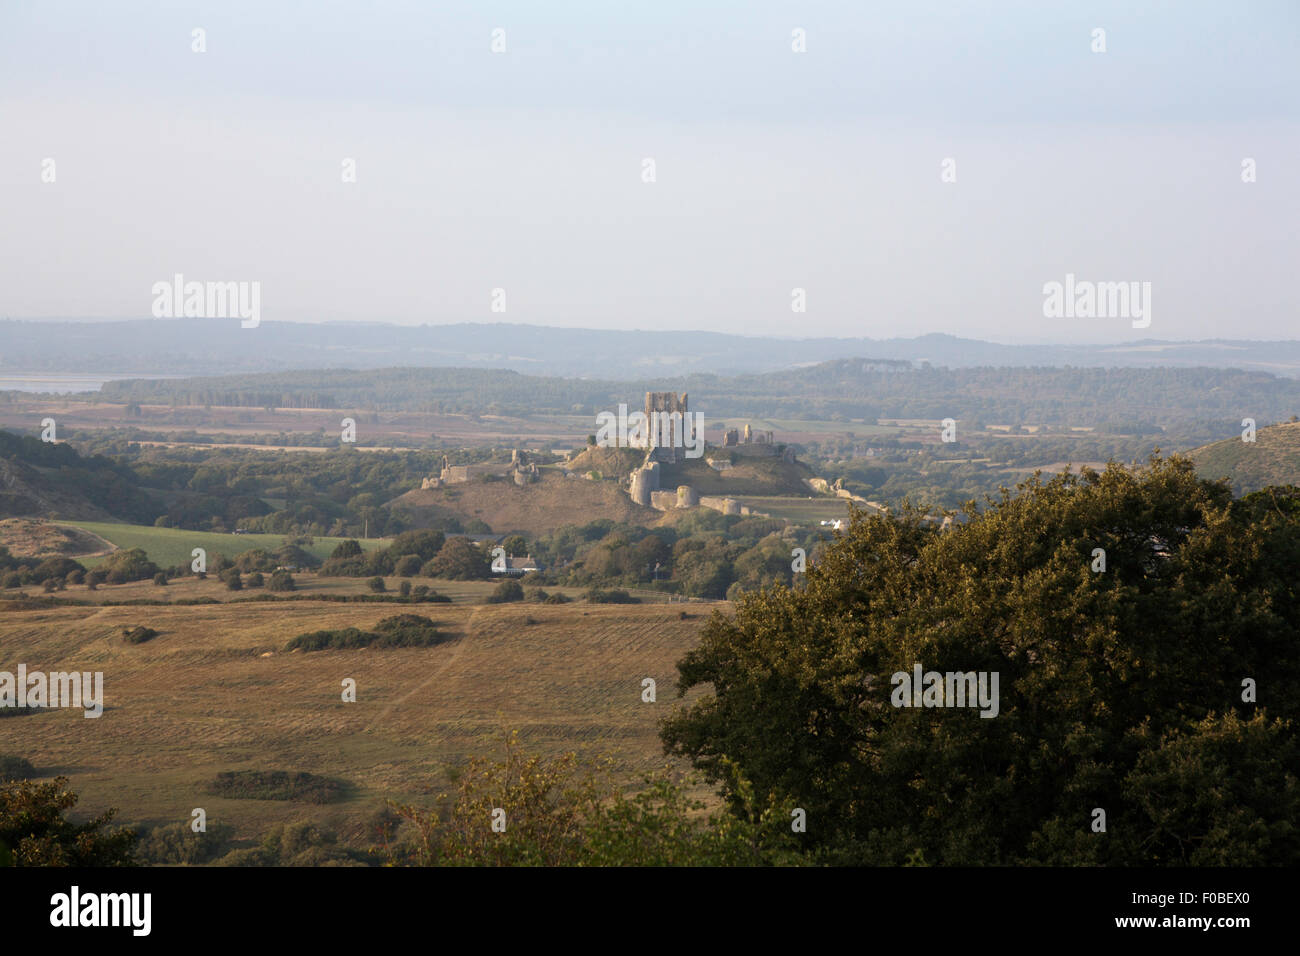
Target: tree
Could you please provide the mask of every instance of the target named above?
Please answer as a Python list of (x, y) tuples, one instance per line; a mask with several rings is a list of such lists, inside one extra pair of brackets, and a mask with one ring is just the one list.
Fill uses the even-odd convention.
[(419, 573), (424, 562), (420, 556), (416, 554), (407, 554), (398, 559), (394, 566), (394, 574), (403, 577), (410, 577)]
[[(705, 626), (700, 645), (679, 662), (679, 692), (710, 684), (714, 693), (669, 719), (662, 732), (667, 752), (688, 758), (739, 805), (725, 768), (732, 762), (761, 796), (797, 802), (820, 826), (808, 828), (807, 845), (827, 861), (898, 864), (920, 851), (930, 863), (1156, 865), (1229, 859), (1276, 865), (1300, 863), (1300, 844), (1293, 835), (1300, 770), (1294, 726), (1300, 710), (1300, 593), (1293, 585), (1300, 559), (1300, 490), (1234, 502), (1227, 484), (1201, 481), (1187, 459), (1153, 459), (1147, 467), (1031, 479), (944, 530), (913, 507), (887, 517), (853, 511), (849, 531), (826, 548), (800, 588), (773, 587), (742, 596), (732, 617), (717, 615)], [(987, 719), (976, 706), (916, 707), (898, 690), (919, 664), (923, 672), (999, 675), (998, 713)], [(1243, 679), (1266, 674), (1270, 691), (1259, 703), (1243, 700)], [(1113, 832), (1092, 832), (1094, 809), (1104, 808)], [(1097, 548), (1105, 550), (1106, 571), (1093, 571)], [(1250, 772), (1229, 786), (1228, 779), (1239, 766)]]
[(429, 576), (453, 580), (486, 580), (492, 575), (490, 560), (470, 539), (462, 537), (448, 538), (435, 557), (422, 569), (422, 573)]
[(330, 556), (331, 559), (345, 559), (359, 557), (363, 554), (362, 549), (358, 541), (354, 539), (350, 539), (342, 542), (334, 548)]
[(521, 535), (516, 534), (508, 537), (504, 540), (502, 546), (508, 556), (515, 557), (522, 557), (528, 554), (528, 546), (525, 538)]
[(371, 591), (377, 593), (382, 593), (387, 589), (383, 577), (379, 576), (375, 576), (368, 581), (368, 586)]
[(268, 586), (268, 590), (278, 592), (290, 592), (296, 590), (296, 584), (292, 576), (289, 572), (281, 570), (276, 570), (271, 577)]
[(0, 784), (0, 858), (9, 859), (17, 866), (66, 866), (87, 867), (132, 865), (136, 833), (124, 828), (107, 828), (116, 811), (111, 809), (85, 823), (74, 824), (64, 818), (64, 812), (75, 806), (79, 797), (68, 788), (68, 778), (61, 776), (42, 784), (26, 780)]

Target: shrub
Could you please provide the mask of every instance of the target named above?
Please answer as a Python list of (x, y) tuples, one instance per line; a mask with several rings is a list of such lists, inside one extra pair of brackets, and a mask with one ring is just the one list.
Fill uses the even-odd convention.
[(563, 593), (557, 592), (552, 592), (546, 596), (542, 603), (549, 604), (561, 604), (570, 603), (572, 599)]
[(614, 589), (606, 590), (598, 588), (591, 588), (584, 596), (585, 600), (590, 603), (627, 604), (640, 603), (640, 599), (631, 596), (627, 591), (620, 589)]
[(0, 583), (5, 589), (21, 587), (22, 583), (21, 577), (16, 571), (11, 571), (4, 574), (2, 579), (0, 579)]
[(386, 591), (386, 586), (383, 578), (379, 576), (375, 576), (368, 581), (368, 586), (372, 592), (381, 593)]
[(155, 586), (166, 586), (168, 582), (167, 574), (161, 571), (154, 575), (153, 582)]
[(347, 559), (356, 557), (360, 557), (363, 553), (362, 549), (358, 541), (354, 539), (350, 539), (340, 543), (331, 553), (330, 559)]
[(231, 841), (234, 829), (222, 823), (208, 823), (206, 832), (195, 833), (188, 823), (181, 822), (169, 825), (155, 827), (142, 835), (137, 850), (137, 856), (141, 862), (149, 864), (173, 865), (180, 864), (197, 865), (210, 862), (222, 853)]
[(518, 581), (508, 579), (501, 581), (487, 598), (485, 603), (504, 603), (524, 600), (524, 590)]
[(272, 571), (278, 563), (277, 559), (264, 549), (256, 548), (242, 553), (235, 558), (234, 565), (238, 570), (245, 573), (256, 571)]
[(237, 570), (229, 569), (222, 573), (221, 577), (227, 588), (232, 591), (238, 591), (243, 589), (243, 582), (240, 574)]
[(139, 644), (147, 642), (157, 636), (160, 632), (143, 625), (139, 625), (134, 627), (123, 626), (123, 639), (126, 643), (133, 644)]
[(418, 574), (423, 564), (421, 556), (413, 554), (409, 554), (399, 558), (394, 565), (394, 572), (397, 576), (408, 577)]
[(25, 780), (36, 776), (36, 770), (27, 759), (11, 755), (0, 754), (0, 781), (15, 780)]
[(409, 580), (403, 580), (400, 585), (399, 592), (401, 597), (405, 598), (409, 598), (412, 592), (412, 587)]
[(268, 586), (269, 590), (279, 592), (290, 592), (296, 590), (296, 584), (291, 574), (286, 571), (275, 571), (272, 575)]
[(354, 649), (364, 647), (384, 648), (433, 646), (449, 640), (451, 636), (441, 633), (430, 619), (415, 614), (401, 614), (382, 619), (371, 631), (364, 631), (354, 627), (332, 630), (322, 630), (298, 635), (287, 644), (286, 650), (300, 649), (307, 652), (328, 649)]
[(249, 588), (259, 588), (263, 587), (265, 582), (263, 575), (260, 571), (254, 571), (249, 576), (246, 583)]
[(335, 801), (344, 795), (346, 787), (344, 782), (304, 772), (266, 771), (247, 770), (219, 772), (208, 788), (208, 793), (231, 799), (251, 799), (299, 801), (315, 804), (323, 804)]
[(42, 582), (53, 578), (60, 579), (75, 571), (84, 571), (85, 569), (77, 562), (65, 557), (53, 557), (42, 560), (32, 571), (32, 580), (36, 582)]
[(36, 706), (28, 705), (19, 707), (15, 706), (10, 706), (0, 707), (0, 718), (28, 715), (38, 713), (44, 713), (52, 709), (44, 706)]
[(61, 776), (47, 782), (18, 781), (0, 784), (0, 848), (4, 848), (5, 863), (20, 866), (69, 866), (82, 867), (127, 866), (132, 864), (137, 834), (124, 828), (107, 828), (116, 811), (111, 809), (93, 819), (75, 823), (66, 819), (64, 813), (75, 806), (79, 796), (69, 788), (68, 778)]
[(105, 575), (104, 579), (110, 583), (117, 584), (133, 581), (150, 579), (161, 569), (149, 559), (145, 551), (139, 547), (115, 552), (106, 559), (93, 573)]
[(307, 821), (301, 821), (296, 823), (278, 824), (264, 836), (259, 846), (233, 850), (215, 861), (215, 866), (230, 867), (252, 867), (355, 866), (366, 865), (357, 858), (359, 854), (339, 845), (335, 834)]
[(453, 580), (485, 580), (490, 578), (492, 574), (489, 560), (486, 554), (471, 541), (463, 537), (449, 538), (435, 557), (428, 562), (421, 571), (423, 575)]

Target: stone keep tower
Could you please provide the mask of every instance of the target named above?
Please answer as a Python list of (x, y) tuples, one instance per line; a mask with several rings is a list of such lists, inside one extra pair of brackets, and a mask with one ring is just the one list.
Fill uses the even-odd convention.
[(680, 436), (676, 439), (684, 444), (691, 435), (692, 422), (688, 416), (688, 395), (684, 392), (680, 397), (674, 392), (646, 392), (645, 397), (645, 406), (644, 411), (650, 432), (649, 439), (649, 447), (654, 458), (659, 461), (675, 463), (684, 457), (684, 447), (674, 443), (674, 436), (670, 425), (665, 435), (657, 426), (656, 412), (661, 416), (675, 413), (680, 416), (681, 428)]

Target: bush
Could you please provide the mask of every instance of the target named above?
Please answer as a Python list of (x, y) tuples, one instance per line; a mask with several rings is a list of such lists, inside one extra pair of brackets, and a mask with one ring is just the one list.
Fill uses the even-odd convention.
[(263, 575), (260, 571), (254, 571), (249, 576), (246, 583), (249, 588), (259, 588), (263, 587), (265, 582)]
[(150, 579), (160, 570), (156, 564), (149, 560), (145, 551), (140, 548), (122, 550), (112, 553), (93, 573), (104, 575), (103, 579), (114, 585), (133, 581)]
[(640, 603), (640, 599), (632, 596), (625, 590), (617, 589), (606, 590), (598, 588), (591, 588), (583, 597), (589, 603), (627, 604)]
[(386, 591), (386, 586), (383, 578), (379, 576), (375, 576), (368, 581), (368, 586), (372, 592), (381, 593)]
[(549, 604), (563, 604), (570, 603), (572, 599), (563, 593), (557, 592), (552, 592), (545, 597), (542, 603)]
[(75, 823), (66, 819), (63, 814), (75, 806), (79, 796), (69, 788), (68, 778), (60, 776), (49, 782), (18, 781), (0, 784), (0, 848), (4, 848), (5, 863), (20, 866), (67, 866), (82, 867), (127, 866), (132, 865), (137, 834), (125, 828), (106, 828), (116, 811), (111, 809), (88, 821)]
[(400, 585), (399, 592), (401, 597), (405, 598), (409, 598), (412, 592), (411, 582), (408, 580), (403, 580)]
[(243, 589), (243, 582), (240, 573), (236, 570), (230, 569), (223, 572), (221, 576), (227, 588), (232, 591), (238, 591)]
[(471, 541), (462, 537), (455, 537), (447, 540), (436, 556), (422, 568), (421, 573), (427, 576), (455, 580), (486, 580), (492, 576), (490, 561), (486, 554)]
[(254, 571), (272, 571), (278, 563), (277, 559), (264, 549), (254, 548), (240, 554), (233, 560), (233, 566), (241, 572), (246, 573)]
[(232, 840), (233, 829), (225, 824), (217, 823), (208, 824), (206, 832), (195, 833), (187, 822), (155, 827), (142, 835), (136, 852), (140, 862), (157, 865), (178, 864), (197, 865), (211, 862), (223, 852)]
[(21, 577), (17, 572), (11, 571), (4, 574), (2, 579), (0, 579), (0, 585), (7, 589), (20, 587), (22, 583)]
[(332, 630), (322, 630), (299, 635), (288, 643), (285, 650), (313, 651), (331, 649), (418, 647), (433, 646), (450, 640), (450, 636), (441, 633), (430, 619), (415, 614), (403, 614), (385, 618), (375, 625), (373, 631), (364, 631), (354, 627)]
[(524, 590), (518, 581), (508, 579), (501, 581), (487, 598), (485, 603), (503, 603), (520, 601), (524, 600)]
[(161, 571), (154, 575), (153, 582), (155, 586), (166, 586), (168, 582), (167, 574)]
[(143, 625), (133, 627), (123, 626), (123, 639), (126, 643), (133, 644), (142, 644), (156, 637), (160, 632)]
[(278, 824), (264, 836), (259, 847), (233, 850), (215, 861), (215, 866), (230, 867), (256, 867), (353, 866), (366, 865), (356, 858), (359, 854), (339, 845), (335, 834), (307, 821), (288, 824)]
[(50, 579), (62, 579), (72, 572), (85, 570), (82, 565), (66, 557), (52, 557), (43, 560), (32, 570), (31, 574), (33, 582), (43, 582)]
[(207, 789), (210, 794), (231, 799), (251, 799), (299, 801), (315, 804), (324, 804), (336, 801), (344, 795), (346, 786), (343, 782), (303, 772), (269, 771), (221, 771)]
[(25, 780), (36, 776), (36, 770), (27, 759), (15, 756), (0, 754), (0, 781), (17, 780)]
[(410, 577), (418, 574), (424, 562), (419, 555), (409, 554), (398, 559), (394, 566), (394, 574), (403, 577)]
[(268, 587), (270, 591), (283, 592), (291, 592), (296, 590), (296, 584), (291, 574), (286, 571), (277, 571), (272, 574)]
[(331, 553), (330, 559), (348, 559), (362, 556), (363, 551), (358, 541), (354, 539), (350, 539), (340, 543)]

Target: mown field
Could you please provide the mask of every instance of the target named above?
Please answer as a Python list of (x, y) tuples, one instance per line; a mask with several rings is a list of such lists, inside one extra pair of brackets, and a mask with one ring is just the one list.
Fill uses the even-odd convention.
[[(231, 557), (256, 548), (274, 551), (284, 543), (284, 536), (277, 534), (227, 534), (108, 522), (76, 521), (57, 521), (58, 525), (89, 531), (121, 549), (142, 548), (155, 563), (163, 567), (190, 564), (193, 548), (204, 547), (210, 558), (215, 552)], [(324, 560), (344, 538), (319, 537), (304, 549)], [(375, 550), (386, 546), (389, 539), (367, 539), (360, 542), (364, 550)], [(105, 560), (105, 556), (85, 558), (82, 562), (86, 567), (93, 567)]]
[[(657, 735), (658, 721), (675, 707), (675, 663), (696, 641), (710, 607), (673, 605), (604, 606), (331, 604), (309, 601), (172, 607), (69, 607), (0, 611), (1, 669), (103, 671), (107, 706), (97, 720), (66, 710), (0, 719), (0, 752), (29, 758), (42, 776), (66, 774), (82, 797), (78, 812), (98, 812), (115, 805), (124, 824), (154, 824), (188, 820), (195, 806), (251, 839), (276, 822), (309, 819), (352, 841), (365, 842), (367, 823), (387, 799), (430, 803), (448, 785), (448, 772), (472, 755), (499, 753), (504, 732), (517, 729), (528, 748), (553, 753), (574, 749), (587, 756), (612, 756), (618, 778), (632, 784), (642, 772), (665, 765)], [(407, 610), (425, 614), (456, 639), (437, 647), (284, 652), (287, 641), (304, 632), (353, 626), (367, 629), (384, 617)], [(218, 798), (204, 792), (216, 773), (227, 770), (304, 770), (348, 782), (348, 795), (341, 802), (318, 806), (279, 801)], [(149, 642), (132, 646), (121, 639), (122, 627), (146, 624), (161, 633)], [(641, 680), (649, 676), (658, 682), (658, 702), (642, 703)], [(343, 678), (356, 680), (358, 702), (345, 704), (340, 697)]]

